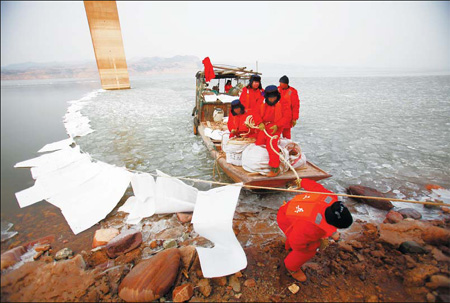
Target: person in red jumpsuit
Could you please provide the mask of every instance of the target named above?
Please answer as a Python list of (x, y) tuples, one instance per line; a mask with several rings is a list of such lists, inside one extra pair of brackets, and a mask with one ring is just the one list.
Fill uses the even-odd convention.
[(226, 94), (227, 93), (228, 93), (231, 88), (232, 88), (232, 84), (231, 80), (228, 80), (226, 83), (224, 89)]
[[(277, 215), (277, 222), (280, 228), (286, 236), (285, 250), (293, 249), (284, 260), (286, 268), (300, 281), (306, 281), (306, 276), (300, 268), (303, 264), (315, 256), (317, 250), (321, 243), (321, 239), (327, 238), (331, 236), (336, 241), (340, 238), (336, 228), (348, 228), (353, 222), (352, 216), (348, 209), (341, 202), (337, 200), (337, 196), (322, 194), (314, 194), (305, 193), (296, 196), (288, 202), (281, 206)], [(301, 183), (301, 187), (308, 191), (328, 193), (332, 193), (317, 182), (307, 179), (302, 179)]]
[[(253, 120), (260, 130), (257, 135), (256, 145), (265, 145), (269, 155), (269, 161), (270, 171), (267, 176), (270, 177), (276, 177), (280, 172), (279, 163), (280, 165), (279, 151), (278, 142), (284, 126), (286, 125), (288, 117), (284, 114), (288, 109), (288, 105), (281, 97), (280, 93), (275, 85), (270, 85), (265, 88), (265, 101), (259, 106), (259, 110), (253, 110)], [(277, 136), (271, 140), (265, 133), (265, 129), (270, 136)]]
[(261, 77), (257, 75), (252, 75), (247, 86), (243, 88), (242, 92), (239, 98), (241, 102), (245, 107), (248, 113), (250, 114), (263, 103), (264, 99), (264, 91), (262, 88)]
[(241, 104), (239, 99), (237, 99), (233, 101), (232, 100), (231, 105), (230, 112), (228, 116), (228, 121), (227, 125), (230, 132), (230, 138), (234, 137), (238, 137), (242, 135), (242, 134), (246, 134), (246, 137), (255, 137), (255, 131), (248, 128), (245, 124), (246, 118), (248, 117), (248, 113), (246, 111), (245, 107)]
[(291, 139), (291, 128), (295, 126), (299, 117), (300, 102), (297, 90), (289, 85), (289, 78), (285, 75), (278, 80), (280, 84), (278, 88), (281, 94), (282, 98), (286, 99), (289, 105), (289, 111), (286, 113), (289, 117), (287, 124), (284, 129), (282, 134), (284, 138)]

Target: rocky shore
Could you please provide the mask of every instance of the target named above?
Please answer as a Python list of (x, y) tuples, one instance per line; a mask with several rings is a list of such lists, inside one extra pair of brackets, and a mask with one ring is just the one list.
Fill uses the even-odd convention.
[[(391, 301), (414, 302), (420, 301), (435, 302), (450, 302), (450, 272), (450, 218), (445, 209), (438, 209), (442, 216), (441, 220), (422, 220), (420, 214), (412, 209), (386, 210), (386, 218), (383, 223), (372, 223), (356, 220), (350, 229), (343, 231), (340, 241), (325, 241), (316, 256), (302, 267), (308, 278), (307, 282), (299, 282), (287, 272), (283, 262), (288, 252), (284, 248), (284, 237), (276, 225), (276, 210), (266, 209), (259, 213), (236, 212), (232, 226), (247, 255), (248, 266), (243, 270), (230, 276), (210, 279), (203, 277), (199, 260), (194, 246), (212, 247), (212, 243), (196, 234), (190, 221), (190, 214), (176, 214), (157, 217), (148, 228), (147, 224), (138, 229), (117, 229), (105, 226), (96, 231), (92, 239), (92, 249), (73, 253), (68, 242), (65, 248), (57, 251), (51, 250), (56, 238), (51, 236), (13, 247), (1, 255), (1, 295), (3, 301), (102, 301), (117, 302), (172, 301), (176, 302), (229, 301), (237, 302), (254, 301), (290, 302), (305, 301), (355, 301), (374, 302)], [(154, 227), (164, 221), (170, 223), (159, 229)]]

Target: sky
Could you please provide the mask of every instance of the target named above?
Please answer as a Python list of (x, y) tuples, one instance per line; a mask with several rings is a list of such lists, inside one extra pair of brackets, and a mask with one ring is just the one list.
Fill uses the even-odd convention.
[[(254, 67), (256, 60), (262, 64), (283, 64), (360, 68), (443, 70), (450, 71), (450, 1), (430, 2), (337, 2), (333, 1), (321, 2), (264, 1), (206, 2), (170, 2), (118, 1), (117, 5), (127, 60), (141, 57), (187, 55), (193, 55), (202, 59), (208, 55), (213, 64), (246, 64)], [(95, 60), (85, 9), (82, 1), (48, 1), (39, 2), (1, 1), (1, 66), (26, 62), (42, 62)]]

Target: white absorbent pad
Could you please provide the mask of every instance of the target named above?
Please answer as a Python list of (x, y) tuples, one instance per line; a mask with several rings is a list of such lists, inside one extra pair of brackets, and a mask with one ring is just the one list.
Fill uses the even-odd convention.
[(131, 181), (132, 189), (133, 187), (134, 196), (128, 198), (124, 205), (118, 209), (129, 214), (126, 220), (126, 224), (138, 224), (143, 218), (152, 216), (155, 212), (155, 198), (156, 184), (154, 178), (150, 174), (146, 173), (137, 173), (132, 176)]
[(232, 223), (242, 183), (240, 186), (232, 185), (212, 189), (205, 192), (199, 190), (192, 220), (194, 226), (194, 230), (200, 235), (213, 242), (215, 246), (211, 248), (196, 247), (199, 257), (200, 263), (204, 277), (209, 278), (225, 276), (235, 273), (247, 267), (247, 259), (244, 251), (237, 239), (232, 228)]
[(16, 193), (16, 197), (21, 207), (29, 206), (44, 199), (60, 208), (66, 220), (74, 233), (77, 234), (89, 228), (104, 218), (113, 210), (122, 197), (130, 182), (132, 174), (125, 169), (101, 162), (91, 162), (89, 155), (80, 153), (78, 145), (74, 148), (67, 148), (29, 160), (18, 163), (15, 167), (32, 167), (32, 172), (36, 180), (35, 185), (29, 188)]

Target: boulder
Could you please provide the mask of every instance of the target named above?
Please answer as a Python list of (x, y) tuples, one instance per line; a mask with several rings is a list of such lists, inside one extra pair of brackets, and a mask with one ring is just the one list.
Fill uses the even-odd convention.
[(95, 232), (93, 241), (92, 246), (92, 248), (105, 245), (111, 240), (117, 236), (119, 235), (119, 230), (115, 228), (110, 228), (106, 229), (100, 229)]
[(405, 209), (401, 209), (398, 211), (403, 217), (404, 218), (410, 218), (418, 220), (422, 218), (422, 216), (419, 212), (412, 208), (403, 208)]
[(193, 214), (194, 213), (188, 213), (180, 212), (182, 213), (177, 213), (177, 217), (180, 222), (183, 223), (187, 223), (191, 222)]
[(69, 248), (63, 248), (57, 252), (55, 256), (55, 260), (60, 260), (67, 259), (73, 255), (73, 251)]
[(384, 222), (385, 223), (392, 223), (394, 224), (399, 222), (403, 220), (403, 215), (398, 212), (392, 210), (387, 213), (386, 218)]
[(110, 258), (114, 258), (118, 256), (126, 253), (134, 249), (139, 246), (142, 242), (142, 232), (133, 230), (129, 230), (124, 232), (123, 232), (117, 236), (110, 240), (106, 246), (107, 253)]
[(424, 254), (428, 252), (424, 249), (424, 248), (414, 241), (405, 241), (400, 245), (399, 250), (404, 254)]
[(440, 270), (436, 267), (431, 265), (422, 264), (418, 264), (414, 269), (410, 270), (405, 273), (404, 281), (404, 285), (408, 287), (419, 287), (424, 285), (425, 281), (428, 277), (433, 275), (439, 271)]
[(200, 292), (206, 297), (209, 297), (212, 291), (212, 288), (210, 284), (210, 280), (208, 279), (201, 279), (197, 284), (198, 287)]
[(1, 270), (2, 270), (15, 264), (19, 261), (21, 260), (21, 256), (26, 253), (27, 250), (23, 246), (19, 246), (4, 252), (1, 256)]
[[(380, 197), (384, 197), (386, 196), (382, 193), (374, 189), (367, 187), (358, 185), (354, 185), (347, 188), (347, 192), (352, 195), (369, 196)], [(352, 198), (359, 202), (364, 203), (375, 208), (381, 209), (384, 210), (389, 210), (393, 208), (394, 207), (392, 203), (390, 201), (386, 200), (380, 200), (360, 198)]]
[(189, 300), (193, 295), (193, 287), (190, 283), (186, 283), (175, 288), (172, 295), (173, 302), (184, 302)]
[(119, 287), (119, 297), (128, 302), (143, 302), (156, 300), (167, 293), (173, 285), (177, 276), (181, 258), (178, 248), (171, 248), (158, 253), (152, 258), (144, 260), (137, 264), (123, 280)]
[(225, 286), (227, 283), (227, 278), (225, 277), (215, 277), (217, 278), (212, 278), (213, 283), (214, 283), (219, 286)]
[(422, 234), (422, 239), (427, 243), (434, 245), (449, 245), (450, 241), (450, 231), (446, 229), (439, 227), (433, 226), (424, 230)]

